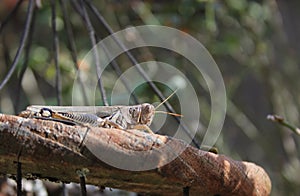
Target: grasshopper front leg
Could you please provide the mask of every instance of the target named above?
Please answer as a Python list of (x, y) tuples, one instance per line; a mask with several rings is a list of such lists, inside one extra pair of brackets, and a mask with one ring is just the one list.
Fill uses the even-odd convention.
[(136, 106), (128, 107), (123, 109), (122, 111), (120, 110), (117, 111), (108, 118), (110, 122), (112, 122), (120, 126), (122, 130), (123, 129), (133, 129), (142, 130), (153, 134), (153, 132), (149, 127), (148, 125), (143, 122), (141, 122), (141, 118), (145, 116), (146, 115), (142, 113), (143, 110), (142, 105), (138, 105)]

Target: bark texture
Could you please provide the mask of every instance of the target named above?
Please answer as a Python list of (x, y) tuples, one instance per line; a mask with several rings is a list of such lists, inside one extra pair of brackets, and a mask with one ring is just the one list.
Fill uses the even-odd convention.
[[(99, 128), (92, 128), (80, 126), (71, 126), (57, 122), (38, 119), (27, 119), (16, 116), (0, 114), (0, 174), (16, 174), (16, 162), (19, 155), (19, 160), (22, 164), (22, 172), (24, 177), (46, 179), (53, 181), (74, 182), (79, 182), (78, 170), (90, 170), (86, 176), (88, 184), (123, 189), (141, 193), (167, 195), (183, 195), (183, 187), (190, 187), (190, 195), (269, 195), (271, 190), (271, 181), (263, 169), (253, 163), (233, 160), (223, 155), (218, 155), (197, 149), (180, 140), (156, 134), (145, 133), (138, 130), (122, 130)], [(156, 167), (146, 171), (133, 171), (125, 170), (122, 166), (140, 169), (146, 167), (150, 163)], [(170, 163), (168, 159), (173, 157), (178, 153)], [(117, 164), (110, 166), (110, 161)], [(122, 167), (117, 168), (119, 163)]]

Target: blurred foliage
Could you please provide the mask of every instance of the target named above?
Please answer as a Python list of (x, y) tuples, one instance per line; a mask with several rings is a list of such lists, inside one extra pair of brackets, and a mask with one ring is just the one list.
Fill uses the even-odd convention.
[[(288, 43), (281, 17), (276, 1), (258, 0), (210, 0), (158, 1), (152, 0), (144, 1), (132, 0), (126, 2), (115, 0), (93, 2), (115, 32), (130, 26), (149, 24), (165, 25), (179, 29), (193, 36), (201, 42), (210, 52), (220, 68), (226, 86), (228, 101), (228, 109), (224, 127), (217, 143), (220, 152), (236, 159), (252, 161), (260, 165), (267, 171), (271, 178), (273, 187), (272, 195), (298, 195), (300, 191), (300, 139), (288, 130), (266, 120), (267, 113), (276, 113), (282, 115), (295, 125), (299, 125), (300, 97), (300, 86), (296, 76), (300, 76), (299, 60)], [(0, 93), (0, 111), (4, 113), (16, 113), (23, 109), (29, 104), (57, 104), (55, 92), (55, 70), (52, 47), (53, 41), (51, 26), (51, 10), (48, 1), (42, 1), (42, 6), (36, 10), (35, 25), (27, 71), (22, 82), (22, 88), (17, 92), (17, 83), (22, 67), (23, 57), (20, 62), (17, 70), (8, 84)], [(208, 125), (210, 114), (210, 102), (208, 93), (201, 74), (194, 70), (191, 64), (182, 57), (169, 51), (165, 51), (153, 48), (142, 48), (131, 52), (140, 61), (158, 60), (174, 65), (187, 75), (193, 84), (199, 96), (201, 111), (201, 121), (204, 125)], [(23, 30), (27, 4), (25, 1), (20, 9), (11, 19), (1, 33), (0, 48), (0, 79), (5, 77), (19, 44), (20, 35)], [(76, 70), (71, 59), (64, 22), (59, 8), (56, 21), (60, 44), (59, 55), (59, 65), (61, 69), (63, 105), (71, 105), (72, 87)], [(91, 47), (88, 32), (79, 15), (69, 4), (68, 7), (69, 17), (74, 33), (79, 63)], [(136, 90), (141, 101), (157, 102), (158, 98), (154, 95), (148, 86), (144, 85)], [(2, 21), (13, 7), (13, 1), (0, 1), (0, 20)], [(109, 95), (116, 76), (109, 68), (103, 79)], [(99, 39), (109, 35), (102, 25), (90, 15)], [(117, 60), (123, 71), (132, 65), (125, 55), (120, 55)], [(170, 92), (162, 86), (167, 97)]]

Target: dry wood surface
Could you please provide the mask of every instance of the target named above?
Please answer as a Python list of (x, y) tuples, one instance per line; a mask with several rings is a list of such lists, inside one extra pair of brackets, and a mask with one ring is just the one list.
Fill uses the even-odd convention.
[[(183, 187), (190, 187), (190, 195), (265, 195), (269, 195), (271, 190), (271, 181), (264, 169), (254, 163), (234, 160), (226, 156), (203, 151), (193, 147), (180, 140), (171, 137), (154, 134), (145, 133), (139, 130), (123, 130), (100, 128), (91, 128), (83, 126), (71, 126), (59, 122), (37, 119), (28, 119), (11, 115), (0, 114), (0, 174), (16, 174), (16, 162), (19, 155), (19, 160), (22, 164), (22, 172), (25, 178), (35, 178), (66, 182), (80, 182), (76, 171), (88, 168), (89, 172), (86, 176), (86, 183), (96, 185), (122, 189), (147, 194), (172, 195), (182, 195)], [(91, 152), (89, 145), (93, 146), (100, 152), (107, 155), (111, 154), (118, 161), (122, 162), (124, 157), (135, 158), (135, 152), (151, 152), (154, 158), (150, 160), (157, 164), (156, 168), (146, 171), (132, 171), (116, 168), (102, 161)], [(183, 149), (182, 153), (169, 163), (164, 164), (164, 160), (171, 155), (160, 149), (166, 144), (175, 151), (179, 149)]]

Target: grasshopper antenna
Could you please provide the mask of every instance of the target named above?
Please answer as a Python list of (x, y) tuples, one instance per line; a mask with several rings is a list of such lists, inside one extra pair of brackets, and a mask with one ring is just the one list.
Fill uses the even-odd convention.
[(183, 117), (183, 115), (181, 114), (174, 113), (163, 111), (155, 111), (155, 113), (159, 113), (168, 114), (174, 116)]
[(155, 111), (157, 109), (163, 104), (167, 101), (177, 92), (178, 88), (172, 93), (163, 101), (157, 106), (156, 105)]
[(156, 111), (156, 109), (157, 109), (168, 100), (177, 92), (178, 88), (172, 93), (163, 101), (157, 106), (155, 108), (155, 113), (159, 113), (168, 114), (174, 116), (184, 117), (183, 116), (183, 115), (175, 113), (168, 112), (162, 111)]

